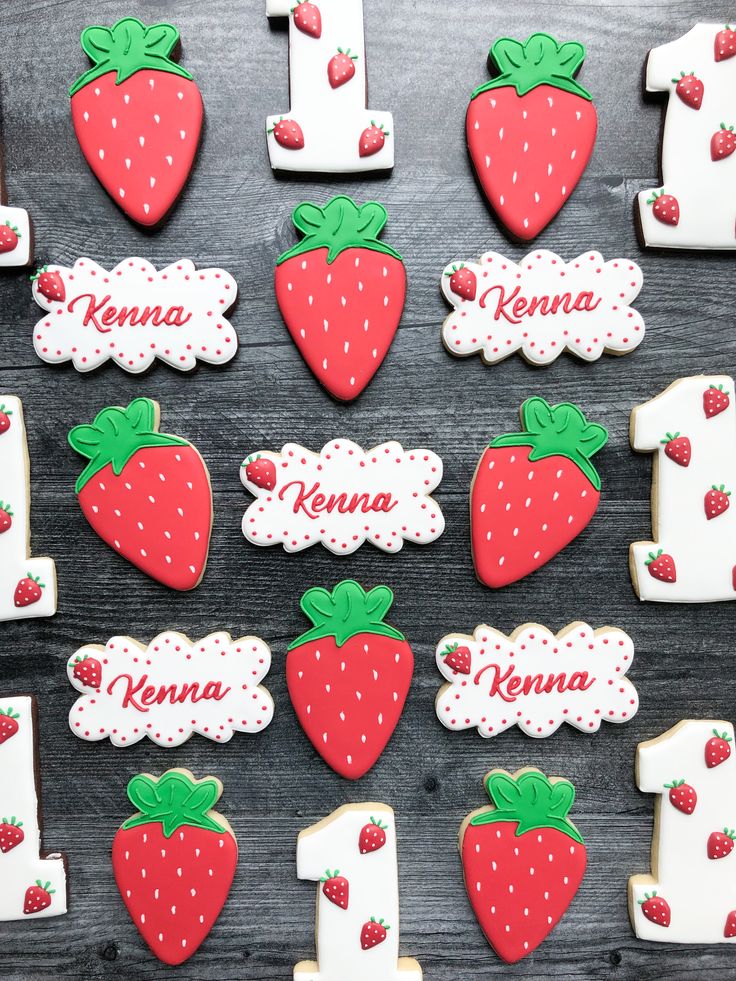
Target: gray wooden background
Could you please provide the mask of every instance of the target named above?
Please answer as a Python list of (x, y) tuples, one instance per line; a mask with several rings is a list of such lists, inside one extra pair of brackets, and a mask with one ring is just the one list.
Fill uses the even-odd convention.
[[(630, 410), (681, 375), (734, 369), (732, 255), (641, 254), (631, 212), (636, 191), (657, 184), (660, 106), (642, 100), (642, 68), (648, 48), (681, 35), (697, 20), (727, 21), (728, 13), (715, 2), (546, 2), (366, 0), (372, 107), (394, 110), (397, 157), (394, 175), (373, 180), (276, 181), (269, 170), (264, 133), (265, 115), (287, 107), (286, 34), (267, 25), (264, 0), (3, 0), (0, 10), (0, 77), (7, 180), (11, 203), (28, 208), (35, 220), (38, 259), (69, 263), (82, 254), (110, 264), (136, 253), (161, 266), (183, 256), (229, 269), (240, 283), (240, 301), (233, 318), (242, 343), (236, 360), (222, 370), (203, 367), (187, 378), (159, 364), (145, 377), (131, 378), (111, 364), (88, 377), (38, 361), (30, 332), (39, 315), (24, 272), (0, 277), (0, 391), (23, 397), (32, 459), (34, 553), (56, 558), (60, 599), (55, 619), (0, 624), (0, 691), (33, 691), (39, 697), (46, 846), (67, 851), (70, 868), (70, 913), (61, 919), (0, 925), (0, 978), (155, 979), (170, 971), (151, 956), (126, 913), (112, 879), (108, 852), (114, 832), (130, 811), (124, 788), (131, 774), (182, 766), (223, 779), (221, 807), (237, 833), (242, 856), (230, 900), (201, 952), (174, 973), (181, 979), (288, 980), (295, 962), (313, 953), (314, 885), (295, 879), (296, 833), (346, 801), (386, 801), (397, 810), (400, 838), (403, 952), (418, 957), (430, 981), (479, 981), (488, 977), (604, 979), (730, 979), (736, 970), (734, 947), (689, 948), (636, 942), (626, 915), (626, 877), (648, 869), (653, 800), (635, 790), (634, 747), (685, 717), (735, 718), (733, 606), (690, 607), (639, 605), (626, 571), (628, 543), (649, 536), (650, 460), (633, 454), (626, 438)], [(595, 95), (601, 126), (592, 162), (568, 206), (537, 242), (570, 258), (591, 247), (640, 262), (646, 279), (638, 304), (647, 322), (647, 338), (635, 354), (587, 365), (566, 357), (547, 369), (531, 369), (518, 356), (494, 368), (448, 356), (439, 339), (447, 311), (437, 286), (444, 264), (495, 248), (519, 259), (528, 250), (508, 244), (481, 202), (465, 152), (463, 118), (470, 92), (485, 78), (489, 42), (504, 34), (524, 38), (537, 29), (584, 42), (589, 53), (579, 80)], [(129, 15), (170, 20), (182, 30), (184, 64), (200, 82), (208, 115), (202, 150), (186, 194), (162, 231), (144, 234), (125, 219), (90, 174), (74, 138), (66, 88), (88, 66), (77, 41), (83, 27)], [(75, 695), (66, 681), (65, 662), (78, 646), (124, 632), (146, 641), (168, 627), (198, 638), (215, 629), (259, 633), (272, 647), (275, 662), (267, 682), (278, 707), (268, 731), (218, 747), (198, 737), (173, 752), (145, 743), (126, 750), (76, 740), (65, 720)], [(445, 731), (434, 716), (434, 646), (444, 632), (487, 622), (506, 631), (532, 619), (557, 630), (576, 618), (624, 627), (638, 650), (631, 676), (642, 696), (636, 720), (589, 737), (566, 728), (544, 742), (511, 731), (493, 740)], [(339, 434), (369, 446), (388, 438), (438, 451), (446, 466), (438, 496), (448, 527), (438, 543), (390, 557), (368, 546), (341, 560), (317, 546), (298, 556), (246, 546), (239, 525), (249, 499), (238, 478), (245, 452), (295, 439), (315, 449)], [(404, 254), (409, 276), (408, 304), (398, 336), (378, 377), (355, 405), (336, 405), (317, 385), (282, 325), (271, 288), (274, 259), (293, 242), (289, 213), (304, 198), (320, 202), (339, 192), (384, 202), (391, 216), (385, 238)], [(217, 517), (207, 575), (195, 593), (177, 595), (141, 575), (102, 544), (83, 520), (72, 491), (81, 461), (66, 445), (67, 429), (140, 394), (160, 400), (163, 429), (192, 439), (211, 470)], [(391, 619), (412, 641), (418, 666), (406, 711), (386, 755), (358, 785), (342, 781), (316, 757), (291, 710), (282, 669), (287, 643), (306, 627), (297, 606), (304, 588), (345, 578), (390, 585), (397, 595)], [(599, 514), (578, 542), (536, 575), (497, 593), (474, 579), (469, 547), (468, 488), (478, 458), (489, 437), (515, 427), (519, 402), (533, 394), (576, 401), (611, 433), (610, 445), (596, 458), (605, 487)], [(466, 900), (455, 841), (462, 817), (485, 802), (481, 778), (493, 765), (513, 769), (528, 764), (573, 779), (579, 792), (573, 816), (589, 844), (589, 869), (572, 909), (541, 949), (517, 966), (505, 967), (486, 944)]]

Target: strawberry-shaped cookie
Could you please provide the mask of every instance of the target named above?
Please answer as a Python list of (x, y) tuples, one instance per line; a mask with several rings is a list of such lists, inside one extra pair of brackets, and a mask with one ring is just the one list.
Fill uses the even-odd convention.
[(117, 552), (149, 576), (176, 590), (191, 590), (199, 584), (206, 566), (212, 523), (212, 495), (207, 468), (198, 451), (183, 438), (159, 433), (159, 404), (147, 398), (137, 398), (127, 408), (111, 407), (102, 410), (91, 425), (76, 426), (68, 435), (70, 446), (90, 461), (77, 481), (76, 490), (83, 513), (97, 534)]
[(301, 203), (293, 213), (293, 224), (303, 236), (302, 242), (279, 257), (275, 273), (276, 298), (287, 328), (305, 360), (321, 384), (336, 398), (347, 401), (356, 398), (369, 383), (380, 366), (394, 338), (404, 307), (406, 292), (406, 273), (402, 258), (394, 249), (378, 240), (387, 220), (386, 209), (373, 201), (360, 206), (347, 196), (337, 196), (322, 208), (310, 203)]
[(155, 226), (165, 217), (179, 196), (189, 176), (199, 144), (203, 115), (202, 96), (191, 75), (170, 57), (179, 44), (179, 31), (170, 24), (162, 23), (146, 26), (136, 18), (126, 17), (110, 28), (98, 26), (88, 27), (82, 32), (81, 45), (94, 65), (70, 88), (72, 117), (77, 138), (88, 164), (112, 198), (131, 219), (145, 226)]
[(512, 775), (496, 769), (485, 777), (485, 786), (493, 805), (470, 814), (461, 827), (460, 845), (466, 888), (471, 905), (486, 937), (497, 953), (507, 963), (515, 963), (533, 952), (554, 928), (566, 911), (580, 886), (587, 864), (586, 847), (580, 834), (568, 816), (575, 797), (575, 789), (569, 781), (558, 778), (548, 778), (538, 770), (526, 769)]
[(340, 582), (331, 593), (323, 588), (309, 589), (302, 598), (300, 607), (315, 626), (290, 645), (286, 665), (287, 683), (291, 700), (300, 722), (315, 749), (332, 769), (347, 779), (358, 780), (375, 764), (392, 735), (402, 713), (413, 674), (414, 660), (412, 651), (403, 634), (383, 621), (393, 601), (393, 592), (387, 586), (377, 586), (367, 592), (355, 581)]
[(115, 836), (112, 851), (113, 873), (122, 898), (135, 925), (154, 954), (167, 965), (178, 965), (189, 959), (207, 937), (226, 902), (237, 864), (238, 852), (236, 840), (227, 821), (212, 809), (222, 793), (222, 783), (211, 776), (197, 782), (187, 770), (171, 770), (157, 778), (145, 774), (132, 777), (127, 789), (129, 799), (139, 812), (125, 822)]
[(483, 583), (496, 589), (523, 578), (549, 561), (583, 531), (596, 512), (600, 498), (601, 480), (590, 459), (607, 443), (608, 433), (602, 426), (588, 421), (578, 407), (570, 402), (552, 406), (540, 397), (526, 400), (521, 407), (522, 432), (497, 436), (484, 452), (476, 471), (471, 492), (471, 541), (476, 574)]
[(577, 42), (560, 43), (545, 33), (535, 33), (524, 42), (505, 37), (494, 42), (489, 55), (489, 66), (495, 77), (474, 91), (467, 113), (466, 132), (468, 145), (479, 183), (500, 221), (514, 237), (527, 241), (537, 236), (555, 216), (566, 202), (584, 171), (592, 152), (597, 132), (597, 113), (590, 94), (574, 80), (585, 58), (585, 48)]

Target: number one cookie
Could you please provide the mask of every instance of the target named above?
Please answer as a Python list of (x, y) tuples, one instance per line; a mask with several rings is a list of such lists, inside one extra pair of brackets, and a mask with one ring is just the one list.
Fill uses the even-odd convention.
[(12, 396), (0, 396), (0, 621), (51, 616), (56, 612), (56, 578), (54, 561), (49, 558), (30, 558), (30, 508), (29, 463), (21, 400)]
[(299, 835), (297, 849), (297, 877), (319, 883), (317, 910), (317, 962), (298, 963), (294, 970), (294, 981), (412, 981), (422, 981), (421, 966), (412, 958), (399, 958), (399, 899), (396, 830), (393, 810), (385, 804), (357, 804), (342, 806), (327, 818)]
[(66, 872), (64, 857), (58, 854), (40, 857), (41, 838), (39, 824), (39, 797), (36, 779), (35, 708), (31, 696), (16, 696), (11, 698), (0, 697), (0, 921), (58, 916), (66, 912)]
[(319, 173), (344, 173), (390, 169), (394, 165), (393, 121), (391, 113), (367, 110), (367, 81), (362, 0), (266, 0), (267, 15), (272, 18), (289, 17), (289, 71), (292, 106), (286, 113), (269, 117), (267, 121), (268, 145), (272, 168), (277, 170)]

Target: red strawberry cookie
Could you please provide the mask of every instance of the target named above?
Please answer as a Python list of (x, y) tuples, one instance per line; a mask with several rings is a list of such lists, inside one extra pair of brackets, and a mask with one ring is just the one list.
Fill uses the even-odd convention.
[[(393, 592), (386, 586), (377, 586), (367, 592), (356, 582), (349, 580), (340, 583), (330, 592), (322, 588), (309, 589), (302, 598), (300, 607), (315, 626), (290, 645), (286, 665), (287, 684), (292, 703), (302, 726), (315, 749), (332, 769), (347, 779), (358, 780), (375, 764), (391, 737), (403, 711), (413, 674), (414, 660), (411, 648), (403, 635), (384, 620), (393, 601)], [(369, 847), (369, 835), (364, 831), (361, 840)]]
[(485, 787), (493, 804), (468, 815), (460, 830), (460, 848), (466, 887), (471, 906), (488, 941), (502, 960), (513, 964), (531, 954), (546, 938), (566, 912), (581, 883), (587, 864), (586, 847), (579, 832), (568, 816), (575, 798), (574, 785), (563, 778), (548, 778), (538, 770), (529, 768), (512, 775), (502, 770), (493, 770), (485, 777)]
[(127, 788), (128, 798), (139, 811), (125, 822), (115, 836), (112, 849), (113, 873), (123, 901), (139, 932), (154, 954), (167, 965), (179, 965), (193, 956), (209, 934), (227, 899), (237, 866), (238, 846), (232, 830), (224, 817), (212, 810), (222, 793), (222, 783), (212, 776), (196, 781), (188, 770), (173, 769), (156, 778), (145, 774), (132, 777)]
[(162, 23), (146, 26), (136, 18), (126, 17), (110, 28), (99, 26), (88, 27), (81, 34), (81, 46), (94, 64), (70, 89), (72, 117), (78, 141), (89, 166), (112, 198), (131, 219), (145, 226), (154, 226), (164, 219), (179, 196), (189, 176), (199, 144), (203, 115), (202, 97), (192, 75), (169, 57), (179, 47), (179, 32), (172, 24)]
[(480, 186), (500, 221), (513, 237), (526, 241), (535, 238), (559, 212), (576, 186), (591, 156), (597, 132), (597, 113), (591, 96), (575, 79), (585, 57), (584, 46), (577, 42), (560, 43), (546, 33), (535, 33), (524, 42), (505, 37), (494, 42), (489, 55), (489, 66), (494, 78), (475, 89), (467, 112), (466, 133), (469, 150)]
[(636, 756), (636, 781), (642, 793), (658, 795), (654, 818), (651, 872), (630, 877), (628, 889), (629, 912), (636, 936), (644, 940), (688, 944), (732, 943), (736, 935), (736, 857), (734, 853), (736, 818), (736, 759), (732, 754), (733, 726), (725, 721), (685, 720), (654, 739), (639, 744)]
[(541, 397), (527, 399), (521, 406), (522, 431), (496, 437), (485, 451), (477, 467), (471, 490), (471, 536), (473, 559), (477, 576), (487, 587), (498, 588), (523, 578), (547, 563), (583, 531), (597, 510), (601, 491), (601, 480), (590, 459), (607, 443), (608, 431), (598, 424), (589, 422), (577, 406), (568, 402), (552, 406)]
[(207, 467), (197, 450), (183, 438), (159, 433), (159, 404), (147, 398), (137, 398), (127, 408), (109, 407), (102, 410), (91, 425), (80, 425), (70, 431), (68, 440), (72, 448), (90, 461), (76, 482), (76, 490), (83, 513), (92, 527), (107, 544), (147, 575), (176, 590), (190, 590), (198, 585), (205, 571), (213, 518), (212, 495)]
[(383, 361), (393, 340), (403, 312), (406, 294), (406, 273), (402, 258), (394, 249), (378, 240), (389, 216), (382, 205), (372, 202), (358, 206), (351, 198), (340, 195), (322, 207), (304, 202), (295, 209), (292, 221), (303, 237), (299, 244), (279, 257), (275, 272), (275, 288), (278, 305), (291, 336), (316, 378), (335, 398), (346, 401), (356, 398), (370, 382)]

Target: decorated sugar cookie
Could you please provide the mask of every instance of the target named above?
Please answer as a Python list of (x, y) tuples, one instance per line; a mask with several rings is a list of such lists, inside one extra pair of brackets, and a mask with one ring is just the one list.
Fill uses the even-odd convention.
[(516, 725), (527, 735), (538, 738), (550, 737), (564, 722), (585, 733), (597, 732), (602, 722), (623, 723), (633, 718), (638, 708), (638, 693), (626, 676), (633, 662), (634, 648), (631, 638), (620, 629), (607, 627), (594, 630), (583, 622), (568, 624), (557, 636), (540, 624), (528, 624), (517, 628), (510, 637), (485, 625), (477, 627), (473, 636), (449, 634), (439, 642), (436, 652), (437, 667), (447, 682), (437, 694), (435, 707), (438, 718), (446, 728), (455, 731), (475, 728), (482, 737), (493, 737)]
[(232, 359), (237, 351), (238, 338), (226, 315), (237, 300), (237, 284), (230, 274), (219, 268), (197, 270), (192, 260), (183, 259), (159, 271), (145, 259), (127, 258), (109, 271), (89, 258), (79, 258), (72, 268), (55, 265), (43, 266), (33, 278), (33, 298), (47, 312), (35, 326), (33, 336), (36, 353), (45, 362), (55, 364), (71, 361), (79, 372), (91, 371), (110, 360), (131, 374), (143, 372), (158, 358), (177, 370), (189, 371), (200, 361), (220, 365)]
[(159, 433), (159, 404), (147, 398), (137, 398), (127, 408), (109, 407), (99, 412), (92, 425), (80, 425), (71, 430), (68, 437), (70, 446), (90, 461), (76, 482), (76, 491), (84, 516), (103, 541), (147, 575), (176, 590), (190, 590), (198, 585), (205, 571), (213, 518), (212, 495), (207, 467), (195, 447), (182, 438)]
[(736, 249), (736, 145), (733, 94), (736, 84), (736, 33), (727, 24), (699, 23), (681, 37), (649, 51), (646, 68), (646, 91), (666, 93), (668, 98), (661, 150), (662, 187), (638, 194), (638, 213), (644, 245), (664, 248), (705, 249)]
[(484, 780), (492, 805), (469, 814), (460, 829), (460, 847), (466, 888), (472, 908), (488, 941), (505, 963), (515, 963), (532, 953), (546, 938), (564, 915), (578, 890), (586, 869), (587, 853), (583, 838), (568, 816), (575, 799), (575, 787), (567, 779), (547, 776), (538, 770), (529, 767), (512, 775), (502, 770), (492, 770)]
[(67, 912), (66, 868), (65, 857), (60, 854), (43, 855), (41, 851), (41, 842), (37, 738), (37, 716), (34, 698), (26, 695), (0, 696), (0, 921), (43, 918), (62, 915)]
[(395, 812), (384, 803), (346, 804), (317, 824), (300, 833), (297, 846), (297, 877), (318, 882), (316, 936), (317, 962), (301, 962), (294, 967), (294, 981), (376, 981), (422, 981), (422, 969), (413, 958), (399, 958), (399, 892)]
[(30, 541), (30, 469), (22, 402), (16, 396), (0, 395), (0, 621), (25, 619), (51, 616), (56, 612), (57, 602), (56, 574), (54, 561), (49, 558), (31, 558)]
[(170, 748), (178, 747), (195, 732), (216, 742), (228, 742), (235, 732), (257, 733), (263, 731), (272, 720), (274, 708), (270, 693), (260, 684), (272, 665), (270, 650), (262, 640), (252, 636), (233, 641), (228, 632), (214, 633), (195, 644), (178, 632), (168, 631), (156, 637), (147, 647), (128, 637), (113, 637), (105, 646), (87, 645), (76, 652), (66, 665), (69, 681), (81, 694), (69, 713), (70, 728), (79, 738), (89, 741), (108, 739), (116, 746), (132, 745), (147, 737), (158, 745)]
[(179, 31), (166, 22), (147, 26), (136, 18), (126, 17), (111, 27), (89, 26), (81, 34), (81, 46), (94, 65), (70, 88), (72, 118), (78, 141), (89, 166), (109, 195), (131, 219), (146, 227), (156, 225), (166, 216), (179, 196), (189, 176), (199, 144), (204, 109), (200, 92), (190, 73), (170, 58), (179, 46)]
[(736, 599), (736, 508), (731, 507), (731, 495), (736, 486), (736, 460), (732, 451), (736, 442), (736, 420), (734, 378), (723, 375), (700, 375), (678, 380), (652, 400), (633, 409), (630, 432), (631, 444), (636, 451), (653, 453), (652, 540), (631, 544), (629, 561), (634, 589), (642, 600), (697, 603)]
[(590, 459), (607, 443), (608, 433), (604, 427), (588, 421), (578, 407), (570, 402), (552, 406), (540, 397), (527, 399), (521, 406), (522, 431), (496, 437), (485, 451), (477, 467), (471, 490), (471, 543), (476, 575), (487, 586), (498, 588), (523, 578), (548, 562), (583, 531), (597, 510), (601, 491), (601, 480)]
[(227, 899), (237, 865), (238, 849), (235, 837), (226, 819), (213, 810), (223, 791), (222, 783), (212, 776), (196, 781), (188, 770), (173, 769), (158, 778), (145, 774), (134, 776), (127, 786), (128, 797), (138, 812), (124, 823), (115, 836), (112, 849), (112, 863), (115, 880), (126, 908), (142, 937), (158, 959), (169, 965), (179, 965), (193, 956), (209, 934)]
[(394, 163), (393, 119), (390, 113), (367, 109), (367, 79), (362, 0), (265, 0), (269, 18), (289, 18), (289, 72), (291, 109), (268, 118), (266, 127), (271, 166), (276, 170), (321, 173), (344, 173), (391, 169)]
[(538, 249), (516, 264), (499, 253), (489, 251), (476, 262), (453, 262), (445, 268), (442, 278), (442, 291), (455, 310), (445, 321), (442, 332), (443, 343), (451, 354), (465, 357), (479, 352), (485, 363), (494, 364), (518, 351), (533, 365), (548, 365), (567, 350), (586, 361), (596, 360), (605, 353), (622, 355), (634, 350), (644, 338), (644, 320), (631, 306), (642, 286), (642, 273), (638, 266), (629, 259), (615, 259), (605, 262), (599, 252), (588, 252), (567, 263), (553, 252)]
[(33, 258), (33, 230), (29, 214), (26, 210), (8, 205), (8, 198), (4, 175), (1, 154), (0, 156), (0, 268), (21, 267), (30, 265)]
[(395, 553), (402, 549), (405, 540), (428, 545), (444, 532), (444, 518), (438, 505), (429, 495), (442, 482), (443, 462), (427, 449), (404, 450), (398, 442), (388, 442), (366, 451), (348, 439), (337, 439), (325, 445), (319, 454), (297, 444), (287, 443), (279, 453), (260, 451), (249, 454), (241, 467), (241, 482), (256, 499), (245, 512), (242, 526), (244, 536), (253, 544), (265, 546), (282, 544), (286, 552), (297, 552), (319, 543), (335, 554), (352, 554), (367, 540), (384, 552)]
[(584, 45), (572, 41), (560, 43), (546, 33), (535, 33), (525, 42), (503, 37), (494, 43), (489, 54), (489, 65), (493, 78), (476, 89), (472, 96), (466, 119), (467, 142), (479, 183), (499, 220), (513, 237), (526, 241), (535, 238), (559, 212), (576, 186), (591, 156), (597, 132), (597, 113), (590, 94), (575, 79), (585, 57)]
[(683, 721), (657, 738), (639, 744), (636, 757), (637, 783), (641, 792), (660, 795), (655, 808), (651, 874), (630, 877), (628, 892), (630, 917), (637, 938), (668, 943), (726, 944), (736, 940), (736, 877), (733, 870), (736, 817), (736, 765), (733, 753), (735, 728), (726, 721)]
[(359, 779), (375, 764), (390, 739), (401, 716), (412, 679), (414, 664), (413, 653), (403, 634), (385, 622), (394, 594), (383, 584), (366, 591), (356, 582), (348, 580), (338, 584), (332, 592), (322, 588), (311, 588), (302, 596), (301, 607), (314, 626), (290, 644), (286, 665), (287, 684), (292, 703), (301, 724), (315, 749), (333, 770), (349, 779)]
[(311, 203), (302, 203), (294, 210), (293, 223), (303, 237), (300, 243), (279, 257), (275, 272), (276, 299), (289, 332), (311, 370), (324, 387), (337, 399), (350, 400), (358, 396), (369, 383), (380, 366), (394, 338), (404, 307), (406, 292), (406, 273), (401, 255), (378, 239), (388, 218), (384, 207), (372, 201), (359, 207), (350, 197), (338, 196), (321, 208)]

